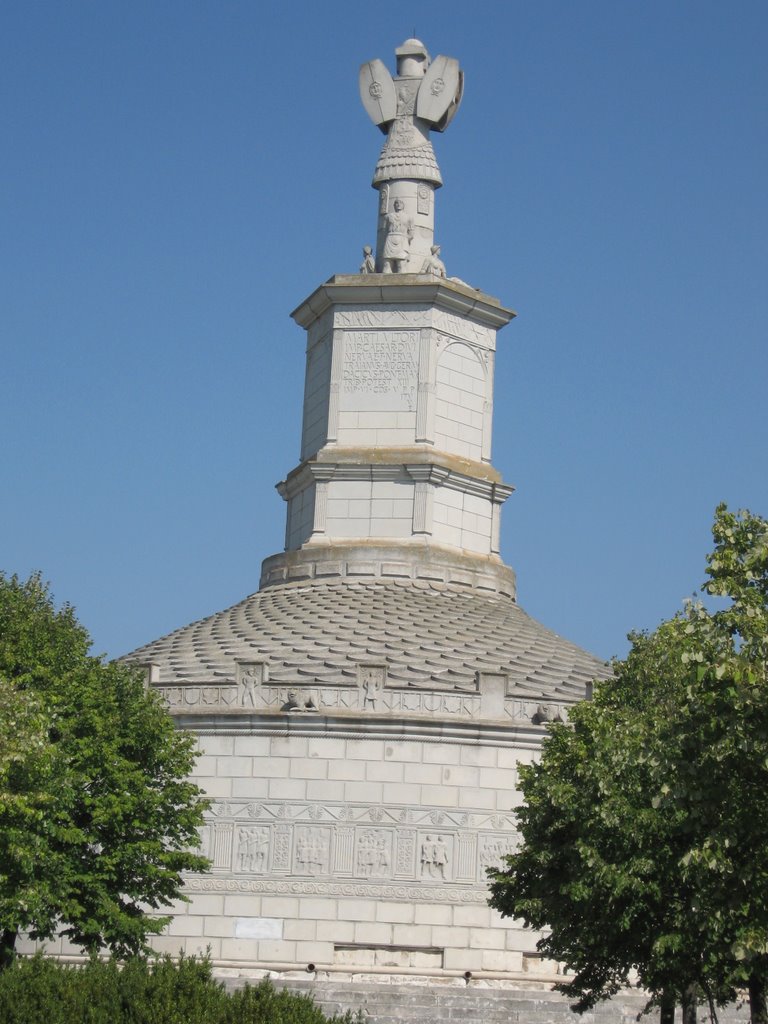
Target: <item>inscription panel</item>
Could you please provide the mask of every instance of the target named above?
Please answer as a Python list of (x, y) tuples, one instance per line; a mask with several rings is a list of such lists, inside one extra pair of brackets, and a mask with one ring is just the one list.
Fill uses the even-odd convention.
[(382, 331), (348, 330), (344, 332), (344, 358), (339, 409), (345, 411), (364, 410), (410, 411), (415, 410), (418, 367), (419, 332), (415, 330), (396, 330)]

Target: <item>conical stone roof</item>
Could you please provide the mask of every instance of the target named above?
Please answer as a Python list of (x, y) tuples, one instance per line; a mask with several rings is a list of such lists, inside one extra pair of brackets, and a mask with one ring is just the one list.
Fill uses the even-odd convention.
[(589, 681), (607, 674), (605, 663), (541, 625), (508, 597), (418, 580), (375, 580), (363, 581), (314, 581), (284, 584), (259, 591), (235, 605), (139, 648), (129, 658), (154, 665), (154, 681), (160, 685), (236, 682), (239, 663), (266, 664), (269, 684), (284, 687), (357, 687), (361, 665), (385, 665), (387, 687), (476, 693), (479, 679), (484, 673), (503, 674), (507, 679), (507, 694), (538, 701), (572, 702), (584, 698)]

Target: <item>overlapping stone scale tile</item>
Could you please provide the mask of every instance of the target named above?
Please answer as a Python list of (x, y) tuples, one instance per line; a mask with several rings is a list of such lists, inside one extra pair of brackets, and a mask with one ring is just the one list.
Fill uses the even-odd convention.
[(237, 660), (267, 660), (270, 679), (278, 683), (314, 679), (328, 685), (354, 682), (358, 663), (370, 661), (387, 663), (388, 677), (397, 685), (473, 688), (477, 672), (508, 672), (512, 689), (526, 696), (580, 696), (588, 679), (606, 674), (605, 664), (540, 625), (509, 599), (421, 581), (375, 581), (351, 583), (322, 581), (311, 584), (287, 584), (255, 593), (231, 608), (176, 631), (131, 653), (130, 658), (159, 665), (161, 682), (233, 678)]

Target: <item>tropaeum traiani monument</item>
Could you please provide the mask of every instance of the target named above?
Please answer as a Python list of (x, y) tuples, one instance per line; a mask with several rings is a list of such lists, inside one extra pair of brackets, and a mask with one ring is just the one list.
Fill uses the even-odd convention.
[(187, 877), (188, 897), (159, 945), (171, 952), (209, 950), (216, 968), (233, 973), (309, 978), (317, 991), (346, 982), (444, 987), (486, 980), (511, 987), (548, 986), (556, 969), (535, 956), (536, 936), (500, 919), (487, 905), (486, 871), (515, 846), (516, 764), (536, 755), (548, 721), (563, 719), (606, 666), (533, 620), (516, 603), (515, 576), (499, 554), (500, 509), (512, 490), (490, 463), (496, 335), (515, 315), (496, 299), (448, 274), (435, 238), (435, 200), (442, 181), (430, 136), (449, 127), (462, 99), (463, 75), (455, 58), (430, 58), (420, 40), (409, 39), (397, 49), (394, 78), (380, 60), (368, 61), (359, 71), (362, 105), (385, 136), (372, 181), (377, 194), (376, 245), (363, 248), (360, 272), (333, 276), (298, 305), (291, 316), (308, 338), (300, 460), (277, 487), (286, 504), (285, 550), (263, 561), (259, 590), (236, 605), (142, 647), (128, 657), (146, 666), (149, 683), (162, 695), (180, 727), (196, 733), (201, 753), (195, 773), (212, 800), (200, 844), (213, 865), (209, 874)]

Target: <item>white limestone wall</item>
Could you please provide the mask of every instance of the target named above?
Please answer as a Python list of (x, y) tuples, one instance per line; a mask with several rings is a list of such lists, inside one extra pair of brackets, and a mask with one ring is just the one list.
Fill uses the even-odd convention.
[(342, 538), (409, 538), (412, 533), (413, 503), (413, 482), (403, 468), (398, 479), (336, 480), (329, 482), (326, 515), (326, 533), (332, 536)]
[(486, 426), (486, 407), (489, 401), (489, 384), (482, 351), (463, 343), (453, 343), (446, 346), (440, 354), (436, 370), (434, 443), (437, 448), (477, 461), (490, 459), (490, 437), (486, 448), (484, 444), (484, 430)]
[(289, 499), (286, 539), (287, 550), (296, 550), (312, 538), (404, 540), (417, 536), (428, 536), (438, 543), (476, 554), (487, 555), (498, 551), (498, 499), (494, 502), (492, 488), (479, 486), (472, 491), (466, 489), (472, 481), (448, 473), (434, 474), (420, 466), (387, 466), (357, 467), (351, 474), (345, 466), (334, 467), (332, 472), (326, 465), (324, 473), (331, 477), (298, 489)]
[[(536, 937), (505, 921), (487, 907), (485, 869), (516, 843), (512, 808), (516, 802), (517, 761), (531, 757), (528, 750), (468, 743), (438, 743), (415, 740), (253, 735), (201, 736), (196, 777), (214, 801), (202, 845), (215, 862), (211, 875), (190, 877), (187, 890), (192, 902), (178, 905), (175, 919), (156, 947), (172, 952), (210, 950), (215, 961), (235, 962), (244, 969), (301, 969), (311, 963), (343, 970), (408, 968), (428, 971), (521, 972), (525, 955), (533, 952)], [(249, 860), (246, 841), (249, 833), (258, 837), (258, 850)]]
[(307, 335), (301, 444), (301, 460), (310, 458), (328, 441), (328, 432), (333, 364), (332, 321), (330, 316), (326, 315), (315, 319), (307, 331)]
[(402, 447), (426, 443), (445, 453), (480, 462), (490, 462), (493, 388), (493, 359), (497, 332), (465, 316), (419, 306), (380, 305), (368, 308), (336, 306), (312, 323), (308, 332), (301, 456), (302, 460), (313, 457), (326, 445), (345, 448)]
[(492, 549), (493, 521), (493, 504), (488, 498), (442, 486), (435, 491), (433, 507), (433, 521), (432, 536), (437, 541), (477, 553), (490, 554)]
[(312, 534), (315, 520), (316, 485), (312, 483), (307, 487), (301, 490), (289, 500), (286, 524), (286, 550), (292, 550), (299, 548)]
[(416, 411), (384, 410), (343, 410), (339, 411), (337, 438), (338, 444), (351, 447), (397, 447), (415, 444), (416, 420)]

